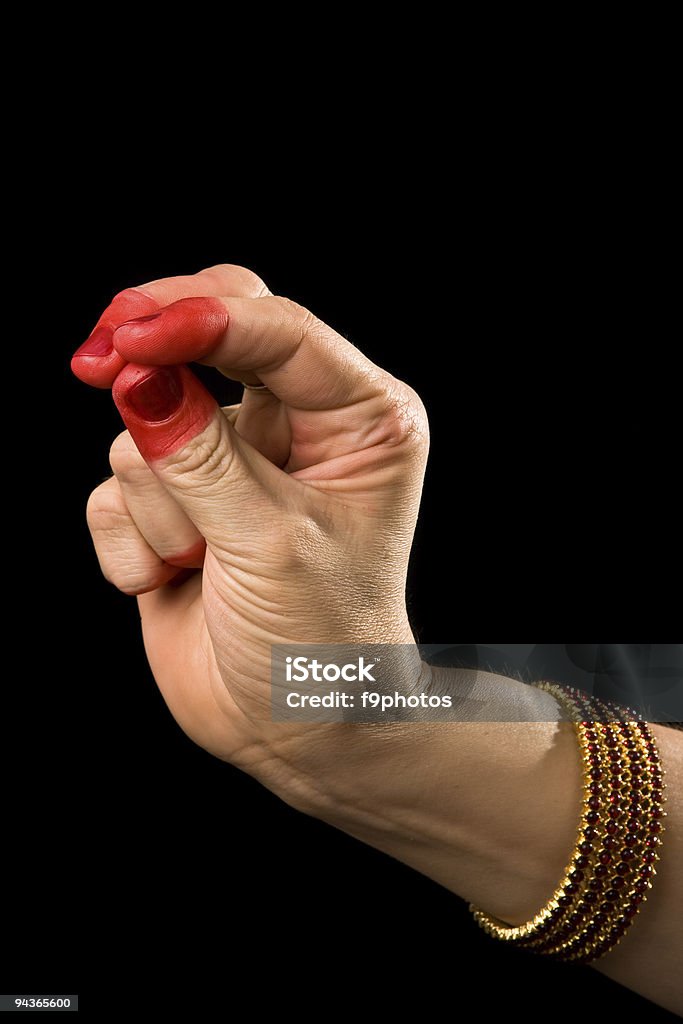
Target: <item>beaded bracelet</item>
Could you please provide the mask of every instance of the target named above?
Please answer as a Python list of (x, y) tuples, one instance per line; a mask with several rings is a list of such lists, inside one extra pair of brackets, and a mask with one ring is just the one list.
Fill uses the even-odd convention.
[(472, 906), (471, 910), (480, 926), (493, 937), (547, 955), (584, 963), (599, 959), (616, 946), (628, 931), (645, 901), (655, 876), (664, 825), (664, 781), (660, 757), (654, 736), (646, 722), (636, 721), (636, 713), (569, 688), (543, 682), (539, 687), (552, 695), (572, 716), (579, 741), (584, 769), (583, 804), (576, 847), (563, 879), (546, 906), (524, 925), (513, 927)]

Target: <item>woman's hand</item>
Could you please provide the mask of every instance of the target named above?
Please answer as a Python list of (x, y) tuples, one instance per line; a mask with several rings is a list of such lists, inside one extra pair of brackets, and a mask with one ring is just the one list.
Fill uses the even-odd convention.
[[(270, 293), (257, 275), (236, 266), (217, 266), (193, 276), (156, 281), (119, 294), (71, 363), (77, 376), (98, 386), (113, 386), (114, 399), (128, 428), (111, 447), (112, 478), (92, 492), (87, 518), (104, 575), (125, 593), (138, 595), (147, 654), (158, 685), (178, 722), (192, 738), (211, 752), (250, 771), (292, 802), (308, 806), (299, 755), (313, 738), (320, 752), (335, 730), (274, 725), (270, 720), (270, 645), (295, 642), (316, 643), (372, 642), (413, 643), (404, 602), (405, 578), (428, 447), (427, 417), (419, 397), (302, 307)], [(268, 386), (268, 391), (245, 390), (241, 405), (221, 410), (184, 363), (195, 359), (234, 379)], [(179, 569), (202, 568), (179, 586)]]
[[(87, 514), (103, 572), (124, 592), (138, 595), (147, 652), (158, 683), (177, 721), (200, 745), (250, 772), (296, 806), (308, 810), (411, 865), (510, 923), (528, 920), (548, 900), (574, 846), (581, 801), (582, 764), (571, 726), (558, 722), (494, 722), (497, 707), (526, 700), (522, 683), (453, 672), (452, 687), (468, 692), (475, 683), (491, 694), (489, 723), (365, 727), (275, 724), (270, 719), (270, 665), (272, 644), (369, 642), (412, 643), (404, 602), (405, 577), (427, 452), (427, 425), (422, 403), (408, 387), (371, 363), (336, 333), (287, 299), (270, 296), (259, 278), (240, 267), (223, 266), (189, 277), (154, 282), (118, 295), (72, 363), (78, 377), (98, 386), (110, 386), (128, 429), (112, 447), (113, 478), (93, 492)], [(683, 760), (679, 735), (655, 729), (669, 773), (669, 821), (657, 886), (628, 939), (600, 965), (606, 973), (676, 1011), (683, 1007), (676, 967), (680, 956)], [(241, 405), (222, 411), (183, 363), (199, 359), (238, 380), (267, 386), (267, 391), (246, 391)], [(181, 584), (178, 571), (202, 568)]]

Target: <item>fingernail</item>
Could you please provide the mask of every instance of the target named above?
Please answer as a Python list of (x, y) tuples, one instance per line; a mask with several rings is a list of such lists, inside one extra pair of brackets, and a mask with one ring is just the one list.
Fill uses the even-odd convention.
[(148, 422), (159, 422), (170, 418), (181, 406), (183, 399), (183, 387), (177, 368), (173, 367), (165, 367), (157, 370), (134, 385), (126, 394), (126, 401), (130, 408), (142, 419)]
[(146, 323), (157, 319), (162, 316), (163, 311), (159, 311), (150, 314), (134, 318), (126, 321), (122, 324), (120, 326), (134, 325), (140, 323)]
[(154, 367), (129, 362), (119, 373), (112, 387), (113, 399), (140, 453), (147, 462), (155, 462), (177, 452), (205, 430), (211, 420), (219, 415), (219, 408), (211, 395), (185, 365)]
[(95, 329), (85, 343), (80, 346), (74, 354), (74, 356), (79, 356), (102, 357), (109, 355), (113, 349), (113, 331), (111, 327), (101, 326)]

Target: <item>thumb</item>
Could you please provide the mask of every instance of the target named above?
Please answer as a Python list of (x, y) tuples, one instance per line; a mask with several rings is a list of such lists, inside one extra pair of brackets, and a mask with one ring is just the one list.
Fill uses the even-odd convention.
[(120, 372), (113, 386), (114, 401), (141, 455), (218, 555), (226, 549), (226, 540), (243, 539), (263, 525), (264, 519), (275, 517), (275, 494), (286, 482), (286, 476), (247, 443), (240, 439), (211, 395), (186, 366), (149, 367), (130, 363)]

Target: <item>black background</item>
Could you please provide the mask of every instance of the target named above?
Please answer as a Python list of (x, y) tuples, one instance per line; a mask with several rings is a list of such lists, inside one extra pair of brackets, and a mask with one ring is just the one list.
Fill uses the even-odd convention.
[[(68, 359), (115, 291), (133, 284), (222, 262), (247, 264), (276, 291), (301, 301), (424, 396), (434, 440), (408, 595), (412, 619), (422, 642), (448, 642), (483, 624), (628, 623), (650, 569), (667, 564), (668, 386), (655, 350), (624, 358), (618, 338), (639, 316), (635, 300), (605, 251), (623, 225), (593, 220), (587, 245), (579, 202), (530, 211), (513, 185), (501, 196), (489, 169), (471, 166), (456, 206), (426, 189), (409, 205), (386, 198), (385, 181), (365, 177), (362, 213), (336, 187), (321, 201), (241, 192), (229, 202), (155, 206), (141, 181), (138, 200), (118, 203), (115, 192), (96, 198), (45, 196), (30, 283), (42, 318), (34, 329), (30, 388), (30, 426), (6, 452), (10, 465), (29, 463), (10, 505), (22, 564), (11, 582), (23, 625), (20, 666), (4, 684), (17, 705), (6, 721), (5, 799), (2, 990), (82, 993), (82, 1006), (120, 1005), (131, 985), (141, 986), (141, 1004), (195, 1005), (228, 1014), (236, 991), (257, 1011), (272, 997), (297, 1013), (325, 1014), (327, 1007), (458, 1013), (461, 992), (471, 990), (480, 1013), (520, 1011), (528, 1021), (545, 1020), (555, 1005), (591, 1021), (629, 1011), (646, 1020), (668, 1019), (667, 1015), (589, 970), (542, 962), (499, 948), (478, 932), (461, 901), (406, 868), (285, 806), (250, 780), (196, 748), (172, 722), (145, 664), (134, 601), (118, 594), (100, 578), (83, 517), (88, 491), (109, 473), (107, 451), (120, 426), (108, 392), (93, 392), (69, 376)], [(660, 529), (637, 549), (623, 540), (656, 520)], [(326, 992), (322, 1005), (310, 988), (315, 977)], [(26, 500), (38, 528), (24, 522)]]

